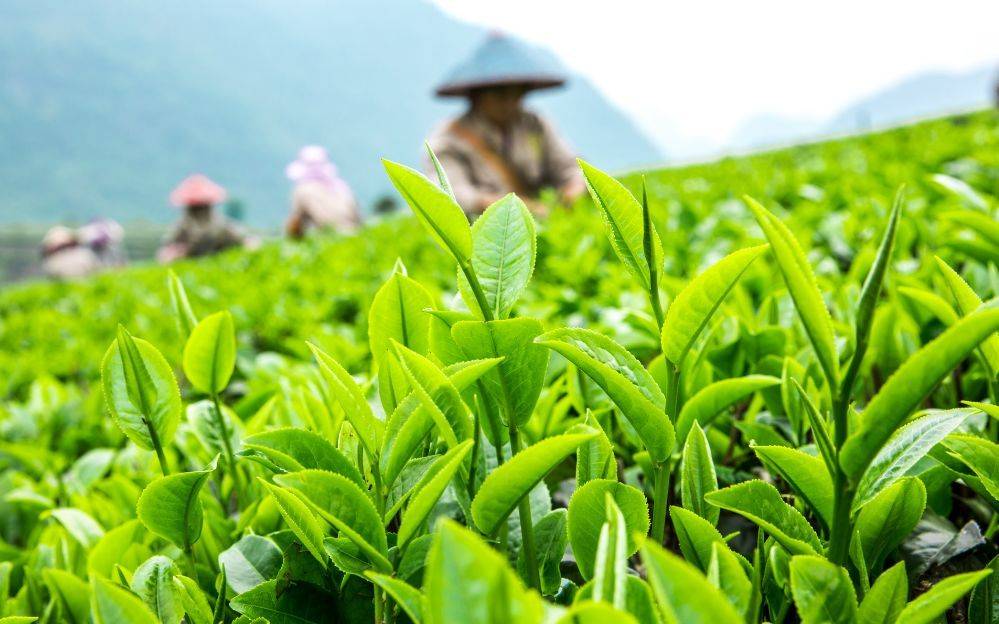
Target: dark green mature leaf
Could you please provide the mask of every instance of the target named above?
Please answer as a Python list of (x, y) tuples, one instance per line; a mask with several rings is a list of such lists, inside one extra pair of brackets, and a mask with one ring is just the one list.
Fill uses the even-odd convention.
[(102, 578), (91, 579), (91, 618), (95, 624), (159, 624), (157, 618), (141, 599), (127, 589), (117, 584)]
[(149, 559), (136, 569), (131, 580), (131, 590), (142, 599), (162, 624), (178, 624), (184, 616), (183, 602), (179, 590), (173, 583), (173, 577), (180, 572), (173, 560), (161, 555), (157, 555)]
[(537, 338), (537, 342), (558, 352), (575, 365), (605, 391), (634, 429), (655, 462), (665, 461), (672, 451), (675, 439), (673, 425), (665, 413), (665, 397), (655, 380), (632, 354), (609, 338), (590, 330), (565, 328), (551, 331)]
[(303, 429), (289, 427), (265, 431), (248, 437), (242, 442), (245, 448), (259, 451), (268, 457), (274, 463), (290, 473), (305, 469), (320, 469), (340, 474), (352, 480), (360, 486), (365, 488), (365, 482), (359, 471), (348, 458), (329, 442), (318, 434)]
[(781, 446), (754, 446), (753, 450), (763, 463), (772, 471), (780, 475), (791, 487), (814, 510), (826, 528), (832, 526), (833, 504), (833, 486), (832, 479), (823, 460), (798, 450)]
[(494, 403), (500, 406), (500, 413), (505, 422), (521, 427), (527, 422), (533, 412), (544, 383), (549, 356), (548, 350), (533, 341), (542, 333), (541, 325), (536, 319), (518, 318), (498, 321), (461, 321), (452, 326), (452, 335), (467, 359), (504, 358), (497, 367), (483, 375), (482, 384)]
[(473, 440), (466, 440), (451, 449), (437, 460), (431, 467), (428, 473), (429, 479), (417, 486), (419, 488), (412, 496), (408, 506), (403, 514), (397, 537), (397, 543), (400, 548), (404, 548), (417, 534), (443, 493), (461, 467), (463, 462), (472, 448)]
[(261, 484), (268, 490), (276, 503), (281, 514), (289, 528), (300, 542), (323, 568), (327, 567), (327, 555), (324, 546), (324, 540), (326, 528), (317, 518), (307, 503), (295, 493), (260, 479)]
[(812, 268), (794, 235), (784, 223), (752, 198), (744, 197), (746, 202), (771, 245), (771, 250), (777, 262), (802, 323), (811, 342), (830, 387), (836, 387), (838, 380), (838, 358), (831, 318), (818, 288)]
[(471, 511), (476, 525), (485, 535), (492, 535), (516, 507), (521, 499), (556, 466), (577, 449), (579, 445), (595, 437), (595, 432), (590, 433), (558, 435), (541, 441), (520, 451), (509, 460), (488, 474), (472, 502)]
[(56, 568), (47, 568), (42, 571), (42, 576), (53, 597), (58, 600), (63, 620), (69, 624), (88, 624), (90, 608), (90, 586), (84, 581), (70, 572)]
[(232, 315), (226, 310), (208, 316), (201, 320), (191, 333), (184, 347), (183, 360), (184, 373), (192, 385), (201, 392), (211, 395), (217, 395), (227, 386), (235, 368), (236, 354), (235, 330)]
[(275, 475), (274, 480), (279, 485), (294, 491), (314, 512), (337, 529), (343, 537), (350, 539), (379, 571), (391, 572), (392, 568), (386, 558), (388, 552), (387, 539), (380, 515), (368, 495), (354, 482), (340, 475), (320, 470), (311, 470)]
[(792, 595), (802, 624), (852, 624), (856, 623), (857, 601), (853, 586), (847, 571), (821, 557), (800, 555), (792, 558), (790, 565), (790, 578)]
[(454, 447), (458, 442), (472, 437), (472, 421), (458, 391), (448, 378), (446, 374), (428, 359), (404, 347), (398, 343), (394, 343), (394, 348), (405, 373), (424, 408), (431, 416), (436, 424), (441, 435), (449, 447)]
[(423, 620), (423, 597), (419, 590), (399, 579), (384, 574), (368, 571), (364, 575), (375, 584), (382, 588), (405, 612), (414, 624), (420, 624)]
[(346, 417), (356, 432), (365, 450), (372, 459), (378, 457), (384, 435), (384, 423), (375, 417), (359, 386), (350, 374), (334, 359), (314, 345), (309, 344), (328, 389), (344, 411)]
[(999, 309), (983, 309), (963, 318), (906, 360), (886, 382), (864, 410), (860, 427), (847, 440), (840, 454), (840, 463), (847, 475), (855, 478), (868, 467), (901, 422), (905, 420), (933, 388), (984, 339), (999, 329)]
[[(650, 280), (649, 263), (644, 248), (642, 207), (636, 198), (617, 180), (582, 160), (578, 160), (592, 198), (600, 210), (608, 229), (613, 248), (621, 261), (640, 283), (645, 291), (650, 290)], [(653, 228), (653, 256), (662, 259), (663, 255), (660, 241)]]
[(782, 383), (779, 378), (767, 375), (750, 375), (742, 377), (725, 379), (711, 384), (701, 389), (686, 401), (676, 422), (677, 440), (685, 440), (692, 425), (696, 422), (703, 428), (708, 426), (716, 416), (755, 392)]
[(686, 560), (704, 572), (708, 572), (713, 550), (715, 543), (728, 548), (723, 538), (714, 525), (691, 511), (677, 506), (670, 506), (670, 516), (681, 551)]
[(569, 502), (568, 513), (568, 535), (577, 564), (584, 578), (592, 578), (601, 529), (606, 521), (606, 496), (611, 496), (623, 515), (626, 530), (627, 546), (626, 557), (634, 554), (639, 546), (635, 541), (635, 535), (645, 535), (649, 529), (648, 504), (644, 494), (637, 488), (608, 479), (594, 479), (575, 491)]
[(999, 555), (990, 561), (988, 568), (993, 572), (987, 578), (980, 580), (973, 590), (968, 604), (968, 618), (969, 624), (992, 624), (999, 621)]
[(334, 596), (310, 583), (292, 583), (278, 592), (278, 581), (269, 581), (232, 598), (230, 604), (233, 610), (250, 619), (251, 624), (257, 624), (256, 618), (262, 618), (269, 624), (323, 624), (330, 621), (330, 606), (335, 600)]
[(406, 166), (383, 159), (383, 164), (392, 183), (433, 238), (460, 263), (468, 261), (472, 255), (472, 233), (465, 214), (449, 193), (440, 188), (417, 171)]
[[(551, 596), (557, 593), (561, 585), (561, 577), (560, 566), (568, 543), (567, 522), (568, 514), (566, 509), (557, 509), (546, 514), (534, 526), (534, 540), (537, 557), (541, 583), (541, 591), (543, 595)], [(526, 576), (526, 552), (523, 548), (518, 552), (517, 566), (518, 572), (522, 578)]]
[(720, 510), (716, 507), (705, 502), (704, 498), (705, 494), (717, 490), (718, 486), (714, 465), (707, 439), (700, 427), (695, 421), (683, 449), (680, 471), (681, 494), (683, 506), (709, 521), (713, 525), (717, 524)]
[(663, 327), (661, 338), (663, 353), (676, 366), (682, 366), (684, 359), (718, 308), (752, 262), (768, 249), (768, 244), (736, 251), (714, 264), (696, 277), (678, 294), (669, 307)]
[(873, 460), (859, 482), (851, 511), (859, 509), (885, 488), (901, 477), (936, 445), (960, 425), (974, 411), (968, 408), (960, 408), (949, 410), (927, 410), (926, 414), (911, 421), (896, 431)]
[(798, 511), (784, 502), (778, 490), (773, 486), (760, 480), (753, 480), (734, 485), (709, 494), (705, 497), (708, 502), (743, 516), (760, 526), (791, 553), (807, 555), (817, 554), (822, 551), (822, 546), (814, 530)]
[(897, 622), (909, 624), (929, 624), (934, 621), (945, 612), (958, 600), (973, 588), (980, 581), (992, 573), (990, 569), (954, 575), (944, 579), (935, 584), (926, 592), (907, 604), (900, 614)]
[(642, 548), (642, 560), (647, 570), (649, 583), (667, 620), (687, 624), (715, 624), (721, 622), (739, 623), (744, 620), (721, 591), (709, 582), (701, 572), (683, 560), (650, 541), (646, 541)]
[(219, 567), (225, 569), (227, 582), (230, 588), (237, 593), (243, 593), (275, 577), (280, 569), (283, 561), (282, 551), (272, 540), (262, 536), (250, 534), (244, 536), (231, 546), (218, 555)]
[(137, 514), (139, 519), (150, 532), (171, 542), (183, 551), (189, 551), (201, 536), (203, 525), (203, 509), (199, 497), (202, 488), (217, 465), (217, 456), (204, 470), (170, 475), (156, 479), (146, 486), (137, 502)]
[(752, 584), (738, 556), (723, 543), (719, 541), (711, 544), (711, 559), (706, 573), (709, 581), (723, 592), (739, 613), (745, 615), (750, 607), (753, 589)]
[(883, 490), (860, 509), (855, 525), (867, 566), (870, 570), (877, 570), (885, 559), (913, 530), (922, 516), (926, 503), (926, 491), (922, 481), (914, 477), (904, 477)]
[(102, 384), (105, 401), (116, 425), (133, 443), (146, 450), (153, 450), (154, 446), (150, 429), (154, 431), (160, 444), (166, 445), (170, 443), (180, 421), (182, 406), (178, 385), (169, 364), (156, 348), (146, 341), (131, 337), (123, 328), (119, 328), (118, 339), (110, 346), (103, 359), (101, 367)]
[(964, 463), (981, 481), (982, 485), (994, 499), (999, 500), (999, 445), (983, 438), (969, 435), (952, 435), (944, 440), (944, 444), (952, 455)]
[(905, 605), (908, 593), (908, 583), (906, 575), (904, 562), (900, 562), (893, 567), (881, 574), (864, 597), (857, 612), (857, 624), (894, 624)]

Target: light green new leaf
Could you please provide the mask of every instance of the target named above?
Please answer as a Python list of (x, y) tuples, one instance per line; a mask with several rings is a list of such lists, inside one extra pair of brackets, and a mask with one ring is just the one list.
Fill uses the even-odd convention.
[(589, 441), (583, 444), (577, 449), (576, 466), (576, 489), (595, 479), (616, 479), (617, 473), (617, 464), (613, 446), (606, 434), (592, 413), (588, 412), (584, 422), (573, 426), (566, 433), (574, 433), (581, 432), (592, 429), (597, 432), (596, 436)]
[(980, 581), (993, 572), (989, 569), (950, 576), (938, 582), (926, 592), (907, 604), (898, 617), (897, 623), (914, 624), (930, 624), (949, 609), (953, 604), (967, 593)]
[(166, 446), (171, 442), (181, 417), (182, 407), (179, 389), (171, 367), (157, 349), (144, 340), (133, 338), (123, 328), (119, 327), (118, 338), (109, 348), (102, 361), (101, 376), (105, 401), (116, 425), (136, 445), (146, 450), (154, 450), (153, 434), (161, 445)]
[(912, 287), (905, 286), (901, 286), (896, 290), (902, 295), (917, 304), (935, 317), (947, 327), (957, 322), (959, 316), (952, 306), (944, 299), (938, 295), (930, 291)]
[[(249, 591), (233, 597), (228, 604), (236, 612), (242, 614), (242, 618), (235, 620), (241, 624), (327, 624), (330, 620), (330, 601), (334, 600), (333, 595), (319, 590), (316, 586), (309, 583), (290, 583), (285, 586), (278, 587), (279, 582), (275, 580), (261, 584)], [(225, 619), (220, 616), (217, 621), (221, 622)]]
[(327, 566), (327, 556), (324, 546), (325, 527), (319, 521), (306, 503), (294, 493), (260, 479), (260, 483), (265, 487), (274, 499), (283, 518), (290, 529), (302, 544), (325, 569)]
[(832, 479), (823, 460), (799, 450), (781, 446), (754, 446), (753, 450), (763, 463), (773, 472), (780, 475), (790, 486), (815, 512), (826, 528), (831, 527), (833, 511), (833, 486)]
[(792, 554), (813, 555), (822, 552), (822, 546), (814, 530), (798, 511), (784, 502), (778, 490), (773, 486), (761, 480), (751, 480), (728, 487), (706, 495), (706, 500), (710, 503), (743, 516), (760, 526)]
[(982, 211), (988, 211), (989, 207), (988, 201), (983, 198), (973, 187), (963, 180), (946, 174), (937, 173), (930, 176), (930, 181), (942, 190), (959, 198), (978, 209)]
[(752, 584), (741, 562), (736, 554), (721, 541), (712, 543), (711, 548), (711, 557), (706, 574), (710, 582), (724, 593), (739, 613), (746, 614), (751, 602), (753, 589)]
[(908, 581), (906, 575), (904, 562), (900, 562), (881, 574), (861, 601), (857, 614), (857, 624), (894, 624), (906, 603), (908, 592)]
[(677, 506), (670, 506), (670, 516), (681, 552), (686, 560), (704, 572), (708, 572), (713, 549), (715, 544), (728, 548), (723, 538), (714, 525), (691, 511)]
[(723, 622), (736, 624), (744, 620), (721, 591), (709, 582), (701, 572), (685, 561), (650, 541), (646, 541), (642, 548), (642, 559), (648, 574), (648, 580), (662, 610), (668, 621), (689, 624), (715, 624)]
[(126, 553), (142, 543), (144, 532), (141, 522), (137, 518), (126, 522), (107, 531), (90, 550), (87, 561), (87, 569), (89, 577), (100, 576), (107, 578), (112, 576), (115, 565), (126, 561)]
[(625, 608), (628, 553), (626, 531), (626, 522), (612, 495), (608, 492), (605, 496), (606, 520), (600, 531), (594, 568), (593, 588), (593, 600), (607, 602), (619, 609)]
[(186, 341), (190, 334), (198, 323), (198, 320), (191, 307), (183, 284), (173, 270), (168, 270), (168, 276), (167, 283), (171, 304), (181, 340)]
[(360, 549), (371, 563), (381, 571), (391, 572), (392, 568), (386, 558), (388, 552), (387, 539), (380, 516), (369, 496), (352, 481), (340, 475), (320, 470), (305, 470), (274, 476), (276, 483), (297, 493), (315, 513), (328, 522)]
[(42, 571), (42, 576), (52, 596), (58, 600), (63, 622), (70, 624), (88, 624), (90, 608), (90, 586), (83, 580), (71, 573), (57, 568), (47, 568)]
[[(634, 196), (617, 180), (582, 160), (578, 160), (592, 198), (600, 210), (608, 229), (613, 248), (621, 261), (640, 283), (645, 291), (650, 290), (650, 279), (649, 262), (644, 249), (643, 233), (644, 231), (642, 206)], [(662, 259), (663, 255), (660, 240), (653, 229), (653, 243), (654, 257)]]
[[(578, 593), (576, 601), (566, 609), (553, 624), (606, 624), (612, 622), (616, 624), (640, 624), (633, 614), (616, 608), (611, 604), (578, 599)], [(581, 588), (580, 593), (585, 589)]]
[(792, 595), (802, 624), (852, 624), (856, 623), (857, 605), (856, 595), (848, 573), (845, 569), (817, 556), (799, 556), (792, 557), (790, 565), (790, 581)]
[(214, 624), (213, 611), (206, 595), (194, 580), (186, 576), (178, 575), (173, 578), (173, 583), (181, 600), (188, 624)]
[(219, 567), (225, 569), (227, 583), (235, 593), (243, 593), (275, 577), (280, 569), (283, 561), (282, 550), (271, 540), (262, 536), (250, 534), (244, 536), (231, 546), (218, 555)]
[(248, 437), (242, 442), (245, 448), (259, 451), (265, 455), (276, 465), (289, 472), (299, 471), (305, 469), (321, 469), (340, 474), (350, 479), (362, 487), (367, 487), (359, 471), (349, 459), (340, 451), (324, 438), (317, 434), (300, 428), (287, 427), (258, 433)]
[(458, 391), (443, 371), (427, 358), (397, 343), (393, 343), (396, 354), (410, 383), (423, 406), (431, 415), (448, 447), (452, 448), (462, 441), (472, 436), (472, 422), (467, 408), (463, 402)]
[(50, 510), (47, 514), (56, 519), (63, 528), (82, 546), (86, 549), (93, 547), (105, 534), (103, 529), (97, 521), (87, 513), (75, 508), (64, 507)]
[(835, 388), (838, 383), (838, 358), (831, 319), (817, 284), (814, 274), (805, 254), (789, 228), (779, 219), (752, 198), (744, 197), (746, 202), (767, 238), (800, 318), (830, 387)]
[(381, 588), (399, 605), (414, 624), (421, 624), (423, 620), (423, 597), (420, 591), (404, 581), (394, 577), (366, 570), (365, 576)]
[[(935, 256), (935, 260), (947, 286), (957, 305), (957, 309), (963, 317), (972, 313), (982, 305), (982, 301), (975, 292), (956, 271), (940, 258)], [(999, 369), (999, 336), (993, 335), (981, 342), (981, 349), (994, 375)]]
[(905, 361), (888, 380), (864, 410), (860, 427), (847, 440), (840, 454), (840, 465), (848, 475), (855, 478), (866, 469), (901, 422), (906, 419), (943, 377), (950, 373), (981, 341), (999, 329), (999, 309), (983, 309), (964, 317)]
[(611, 339), (591, 330), (564, 328), (551, 331), (538, 337), (537, 342), (558, 352), (575, 365), (598, 385), (611, 399), (621, 413), (636, 431), (654, 462), (663, 462), (669, 457), (674, 445), (675, 437), (672, 423), (665, 413), (665, 397), (656, 381), (633, 355)]
[(970, 624), (992, 624), (999, 621), (999, 556), (995, 556), (989, 563), (987, 567), (993, 572), (988, 577), (978, 582), (973, 590), (968, 603), (968, 620)]
[(718, 308), (752, 262), (770, 246), (762, 245), (737, 251), (717, 262), (689, 282), (671, 303), (667, 312), (661, 335), (663, 353), (677, 367), (682, 366), (684, 359)]
[(974, 474), (978, 476), (986, 490), (994, 498), (999, 500), (999, 445), (983, 438), (969, 435), (952, 435), (944, 440), (944, 444), (952, 455), (969, 467)]
[(138, 567), (132, 576), (131, 585), (132, 591), (141, 598), (162, 624), (179, 624), (184, 615), (182, 597), (173, 582), (173, 577), (180, 572), (173, 560), (161, 555), (157, 555), (151, 558)]
[(473, 446), (473, 440), (466, 440), (451, 449), (444, 455), (434, 462), (427, 474), (431, 477), (417, 489), (412, 496), (408, 506), (403, 514), (397, 536), (397, 543), (400, 548), (404, 548), (418, 533), (439, 499), (459, 469)]
[(406, 166), (383, 159), (383, 164), (392, 183), (434, 239), (460, 263), (468, 262), (472, 254), (472, 234), (467, 218), (461, 208), (449, 193), (443, 190), (417, 171)]
[(509, 460), (489, 473), (472, 502), (471, 511), (476, 525), (485, 535), (492, 535), (516, 507), (521, 499), (556, 466), (577, 449), (579, 445), (595, 436), (593, 432), (584, 434), (567, 434), (548, 438), (520, 451)]
[(948, 410), (927, 410), (925, 414), (907, 423), (895, 432), (870, 464), (859, 482), (851, 511), (859, 509), (885, 488), (901, 477), (937, 444), (964, 422), (964, 420), (974, 411), (968, 407)]
[(324, 380), (331, 394), (341, 406), (346, 417), (356, 432), (365, 450), (371, 458), (377, 458), (384, 435), (384, 423), (375, 417), (360, 388), (351, 375), (334, 359), (314, 345), (309, 344)]
[(677, 440), (685, 441), (693, 423), (698, 423), (702, 428), (708, 426), (718, 415), (757, 391), (780, 384), (780, 378), (767, 375), (746, 375), (748, 376), (720, 380), (704, 387), (687, 400), (681, 410), (676, 423)]
[(623, 556), (627, 557), (637, 552), (639, 544), (635, 540), (635, 536), (647, 534), (650, 525), (647, 499), (644, 494), (637, 488), (608, 479), (594, 479), (576, 490), (569, 501), (568, 512), (568, 535), (572, 550), (581, 574), (588, 579), (592, 578), (594, 569), (600, 534), (607, 516), (606, 507), (607, 496), (611, 496), (624, 517), (627, 546), (626, 552)]
[(236, 345), (234, 325), (232, 315), (226, 310), (208, 316), (201, 320), (191, 333), (184, 347), (183, 358), (184, 372), (191, 384), (201, 392), (211, 395), (218, 395), (227, 385), (234, 370), (236, 359)]
[(925, 508), (927, 495), (925, 487), (920, 479), (913, 477), (903, 477), (890, 486), (883, 490), (860, 510), (855, 525), (856, 539), (860, 540), (865, 562), (869, 570), (878, 570), (885, 559), (914, 529), (922, 516)]
[(91, 618), (95, 624), (159, 624), (157, 618), (141, 599), (127, 589), (117, 584), (102, 578), (91, 579)]
[(683, 506), (715, 525), (718, 521), (720, 510), (716, 507), (705, 502), (704, 495), (718, 489), (718, 484), (710, 448), (705, 434), (695, 421), (683, 449), (680, 471), (681, 498)]
[(199, 497), (200, 491), (217, 465), (217, 456), (205, 470), (181, 473), (158, 478), (145, 487), (137, 502), (137, 514), (139, 519), (150, 532), (169, 541), (186, 552), (197, 542), (201, 535), (203, 526), (203, 509)]

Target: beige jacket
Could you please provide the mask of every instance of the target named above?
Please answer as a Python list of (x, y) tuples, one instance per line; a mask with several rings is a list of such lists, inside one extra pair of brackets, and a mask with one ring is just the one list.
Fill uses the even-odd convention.
[(81, 278), (97, 272), (103, 267), (96, 254), (88, 247), (79, 245), (59, 250), (45, 257), (42, 264), (43, 272), (52, 279), (63, 280)]
[(349, 233), (355, 231), (360, 225), (360, 219), (355, 200), (349, 190), (337, 192), (317, 182), (306, 182), (297, 185), (292, 194), (292, 211), (288, 224), (289, 233), (295, 236), (299, 236), (315, 228), (329, 228), (341, 233)]
[[(486, 120), (471, 112), (444, 124), (428, 140), (447, 174), (457, 201), (468, 215), (480, 214), (488, 204), (509, 192), (517, 192), (526, 199), (537, 198), (542, 188), (560, 189), (581, 175), (576, 163), (574, 153), (549, 122), (533, 112), (524, 111), (520, 119), (504, 133)], [(436, 181), (436, 172), (428, 155), (423, 163), (428, 176)], [(521, 188), (514, 188), (510, 175), (505, 175), (502, 167), (495, 164), (499, 158)], [(469, 132), (478, 137), (479, 147), (469, 140)]]

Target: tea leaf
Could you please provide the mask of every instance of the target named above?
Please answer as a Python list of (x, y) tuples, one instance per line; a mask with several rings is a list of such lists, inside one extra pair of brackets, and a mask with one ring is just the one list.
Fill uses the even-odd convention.
[(943, 442), (952, 455), (967, 465), (980, 480), (987, 491), (994, 499), (999, 500), (999, 445), (983, 438), (966, 435), (953, 435), (946, 438)]
[(905, 605), (908, 593), (908, 583), (906, 575), (904, 562), (900, 562), (893, 567), (881, 574), (864, 597), (857, 612), (857, 624), (894, 624)]
[(416, 491), (403, 515), (397, 538), (397, 543), (400, 548), (404, 548), (420, 529), (454, 476), (460, 469), (463, 462), (472, 448), (473, 440), (466, 440), (450, 450), (432, 465), (428, 473), (433, 476)]
[(899, 615), (897, 622), (909, 624), (930, 624), (949, 609), (953, 604), (968, 592), (980, 581), (992, 573), (990, 569), (976, 571), (951, 576), (940, 581), (934, 585), (926, 592), (907, 604)]
[(203, 525), (203, 511), (199, 496), (202, 488), (217, 465), (217, 456), (204, 470), (170, 475), (156, 479), (144, 488), (137, 502), (137, 514), (140, 521), (150, 532), (171, 542), (186, 553), (201, 536)]
[(755, 392), (782, 383), (779, 378), (766, 375), (746, 375), (748, 376), (720, 380), (704, 387), (687, 400), (680, 412), (676, 425), (677, 440), (685, 440), (694, 422), (706, 428), (715, 417)]
[(88, 624), (89, 620), (91, 593), (90, 586), (85, 582), (70, 572), (56, 568), (47, 568), (42, 571), (42, 576), (52, 595), (59, 603), (61, 613), (65, 622), (72, 624)]
[(620, 609), (625, 607), (627, 545), (626, 540), (626, 522), (611, 493), (605, 493), (606, 520), (601, 529), (599, 536), (594, 567), (593, 586), (593, 600), (607, 602)]
[(181, 597), (177, 588), (173, 583), (173, 578), (179, 571), (173, 561), (165, 556), (160, 555), (152, 557), (135, 570), (131, 583), (131, 588), (146, 604), (162, 624), (179, 624), (184, 615), (184, 611)]
[(753, 480), (734, 485), (705, 495), (708, 502), (722, 508), (742, 515), (762, 528), (791, 553), (809, 555), (821, 552), (822, 548), (817, 535), (804, 517), (796, 510), (783, 501), (778, 491), (774, 486), (759, 480)]
[(183, 358), (184, 373), (194, 387), (205, 394), (217, 395), (227, 386), (234, 370), (236, 358), (235, 330), (231, 314), (226, 310), (208, 316), (201, 320), (192, 331), (185, 344)]
[(792, 593), (802, 624), (852, 624), (856, 622), (857, 602), (853, 586), (846, 570), (820, 557), (799, 555), (792, 558), (790, 565), (790, 580)]
[(179, 596), (189, 624), (214, 624), (213, 613), (212, 609), (205, 594), (194, 580), (181, 574), (173, 577), (173, 584)]
[(868, 569), (877, 571), (885, 559), (914, 529), (922, 516), (926, 505), (926, 490), (922, 482), (914, 477), (903, 477), (879, 493), (869, 502), (861, 508), (856, 520), (855, 529)]
[(183, 284), (173, 270), (168, 270), (167, 275), (167, 282), (171, 305), (181, 340), (186, 341), (196, 325), (198, 324), (198, 320), (191, 307)]
[(465, 214), (449, 193), (440, 188), (417, 171), (406, 166), (383, 159), (383, 164), (392, 183), (433, 238), (460, 263), (468, 261), (472, 254), (472, 233)]
[(243, 593), (275, 577), (280, 569), (283, 561), (282, 552), (273, 541), (265, 537), (250, 534), (244, 536), (231, 546), (218, 555), (219, 567), (225, 569), (228, 586), (236, 593)]
[(765, 465), (788, 483), (791, 487), (816, 513), (826, 528), (832, 526), (833, 504), (833, 482), (825, 464), (821, 459), (798, 450), (780, 446), (754, 446), (753, 450)]
[[(308, 505), (296, 494), (290, 491), (261, 480), (261, 483), (271, 495), (276, 503), (283, 519), (299, 541), (323, 568), (327, 568), (327, 555), (323, 544), (325, 529)], [(264, 587), (266, 582), (254, 589), (260, 592), (259, 587)]]
[[(972, 313), (982, 305), (982, 301), (974, 291), (957, 272), (952, 269), (946, 262), (935, 256), (935, 260), (947, 286), (957, 305), (958, 310), (963, 317)], [(993, 335), (981, 341), (981, 349), (994, 375), (999, 368), (999, 337)]]
[(141, 599), (131, 592), (117, 584), (102, 578), (91, 579), (91, 614), (94, 624), (159, 624), (158, 620)]
[[(647, 569), (649, 583), (665, 616), (671, 621), (689, 624), (713, 624), (719, 622), (729, 622), (736, 623), (744, 621), (723, 593), (707, 580), (701, 572), (675, 555), (647, 540), (642, 547), (642, 560)], [(691, 600), (694, 595), (697, 599)]]
[(457, 390), (445, 374), (428, 359), (404, 347), (398, 343), (394, 343), (395, 351), (416, 394), (437, 425), (440, 433), (451, 449), (460, 441), (472, 437), (472, 422)]
[(259, 451), (289, 473), (306, 469), (320, 469), (343, 475), (361, 487), (367, 487), (359, 471), (349, 459), (328, 441), (315, 433), (298, 428), (286, 427), (258, 433), (248, 437), (242, 442), (245, 448)]
[(384, 434), (384, 424), (375, 417), (359, 386), (353, 378), (338, 362), (314, 345), (309, 346), (319, 366), (320, 371), (329, 391), (341, 406), (347, 419), (357, 433), (365, 450), (371, 458), (377, 458)]
[[(560, 565), (568, 543), (567, 524), (568, 513), (566, 509), (557, 509), (543, 516), (534, 526), (534, 540), (537, 551), (538, 567), (540, 572), (541, 588), (542, 594), (548, 596), (556, 595), (560, 587), (561, 579)], [(517, 565), (518, 572), (523, 577), (526, 573), (526, 549), (521, 548), (518, 554)]]
[(753, 590), (751, 582), (737, 555), (732, 552), (723, 542), (714, 542), (711, 546), (711, 558), (706, 574), (709, 581), (723, 592), (739, 613), (746, 614), (749, 608)]
[(677, 506), (671, 506), (669, 511), (675, 534), (679, 543), (681, 552), (686, 560), (704, 572), (708, 572), (713, 550), (715, 543), (728, 548), (723, 538), (714, 525), (691, 511)]
[(423, 597), (419, 590), (399, 579), (384, 574), (368, 571), (364, 575), (375, 584), (382, 588), (403, 610), (414, 624), (420, 624), (423, 620)]
[(704, 499), (705, 494), (718, 489), (717, 479), (710, 448), (706, 437), (695, 421), (683, 449), (680, 471), (680, 481), (682, 502), (684, 507), (704, 518), (713, 525), (717, 524), (720, 511), (717, 507), (707, 504)]
[(637, 552), (638, 546), (634, 536), (647, 534), (650, 525), (648, 507), (645, 495), (637, 488), (608, 479), (594, 479), (576, 490), (569, 501), (568, 514), (568, 534), (573, 553), (580, 571), (584, 578), (591, 579), (593, 575), (600, 534), (606, 518), (606, 506), (607, 496), (611, 496), (623, 516), (627, 541), (627, 548), (623, 556), (627, 557)]

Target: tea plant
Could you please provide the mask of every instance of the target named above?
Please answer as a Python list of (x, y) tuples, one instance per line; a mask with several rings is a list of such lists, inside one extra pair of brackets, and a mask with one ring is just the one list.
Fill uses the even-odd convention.
[[(470, 227), (438, 166), (436, 182), (400, 164), (385, 161), (386, 172), (429, 236), (447, 257), (455, 294), (443, 304), (436, 287), (411, 277), (400, 260), (375, 293), (366, 315), (370, 374), (353, 376), (351, 365), (316, 344), (307, 345), (312, 364), (241, 363), (239, 325), (227, 310), (199, 317), (180, 278), (168, 280), (174, 360), (121, 325), (101, 363), (101, 389), (109, 415), (128, 442), (123, 448), (89, 448), (68, 466), (50, 449), (59, 445), (4, 443), (3, 457), (18, 468), (3, 472), (0, 622), (935, 622), (957, 602), (970, 622), (994, 622), (996, 614), (996, 559), (981, 569), (954, 569), (956, 557), (985, 541), (974, 519), (959, 530), (943, 517), (976, 518), (995, 536), (999, 311), (939, 257), (932, 261), (933, 281), (898, 270), (896, 253), (912, 240), (906, 193), (899, 191), (881, 226), (880, 242), (869, 256), (858, 255), (842, 284), (823, 289), (824, 278), (776, 208), (745, 198), (742, 209), (753, 215), (763, 239), (749, 232), (746, 244), (706, 265), (685, 284), (669, 271), (674, 233), (643, 183), (637, 197), (615, 178), (581, 161), (595, 209), (634, 296), (618, 302), (636, 335), (630, 348), (600, 323), (585, 328), (571, 315), (531, 314), (544, 307), (526, 303), (539, 259), (538, 226), (525, 204), (511, 194), (493, 205)], [(986, 203), (951, 218), (973, 223), (987, 241), (995, 229)], [(39, 385), (27, 412), (60, 403), (56, 387)], [(980, 196), (940, 178), (967, 201)]]

